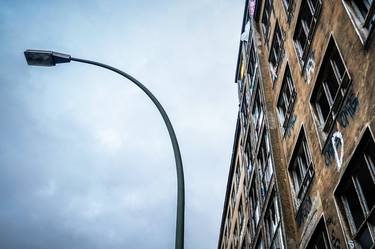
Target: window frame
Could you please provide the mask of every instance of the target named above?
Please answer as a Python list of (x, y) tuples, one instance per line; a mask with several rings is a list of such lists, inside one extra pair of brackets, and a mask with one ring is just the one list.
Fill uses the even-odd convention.
[[(248, 127), (249, 123), (249, 114), (248, 105), (246, 97), (246, 94), (244, 94), (242, 98), (241, 104), (240, 107), (240, 113), (241, 129), (241, 133), (242, 135), (246, 134), (246, 131)], [(244, 86), (244, 91), (247, 91), (247, 86)]]
[(247, 73), (249, 76), (249, 82), (251, 82), (255, 77), (258, 64), (255, 47), (255, 43), (252, 38), (249, 45), (249, 49), (248, 64)]
[[(294, 45), (298, 60), (303, 72), (307, 61), (307, 59), (314, 36), (317, 24), (319, 20), (320, 15), (323, 3), (323, 0), (316, 0), (316, 6), (312, 6), (311, 0), (303, 0), (301, 4), (297, 20), (294, 31), (293, 38)], [(311, 22), (308, 26), (303, 20), (306, 15), (305, 11), (310, 11), (311, 17)], [(305, 42), (304, 47), (301, 46), (300, 39), (301, 32), (304, 32), (305, 38)]]
[[(315, 175), (315, 171), (310, 148), (307, 139), (305, 131), (303, 125), (301, 128), (289, 162), (288, 171), (292, 183), (292, 187), (294, 194), (294, 200), (297, 212), (296, 213), (298, 214), (300, 207), (308, 193), (311, 184)], [(303, 163), (301, 158), (302, 154), (306, 159), (306, 164), (304, 170), (302, 167)], [(300, 173), (300, 180), (297, 180), (296, 171), (297, 166)]]
[[(327, 229), (325, 220), (323, 216), (322, 216), (319, 221), (314, 230), (314, 231), (307, 244), (306, 249), (330, 249), (332, 248), (331, 244), (329, 240), (328, 231)], [(325, 247), (326, 248), (318, 248), (317, 246), (317, 242), (319, 241), (315, 241), (319, 238), (319, 235), (322, 235)]]
[[(282, 82), (277, 100), (277, 105), (276, 107), (279, 119), (279, 122), (281, 127), (283, 131), (283, 136), (284, 136), (290, 119), (292, 115), (294, 109), (294, 105), (296, 100), (297, 94), (295, 85), (290, 69), (288, 62), (286, 65)], [(285, 114), (282, 110), (282, 106), (281, 102), (285, 103), (284, 104), (285, 110)], [(288, 91), (290, 95), (289, 96), (289, 100), (285, 92), (286, 91)]]
[(256, 233), (258, 227), (260, 223), (261, 213), (261, 204), (257, 187), (256, 180), (258, 176), (256, 172), (250, 185), (249, 192), (249, 203), (248, 207), (249, 213), (249, 220), (251, 223), (250, 228), (251, 226), (251, 232), (250, 230), (251, 237), (253, 240)]
[[(276, 20), (275, 28), (274, 29), (273, 36), (271, 44), (269, 51), (269, 55), (268, 60), (271, 77), (273, 84), (277, 79), (280, 66), (282, 64), (282, 60), (284, 51), (284, 40), (283, 33), (279, 24), (278, 20)], [(278, 45), (278, 49), (276, 52), (275, 50), (276, 42)], [(273, 57), (275, 61), (273, 63)]]
[[(274, 176), (275, 171), (274, 167), (273, 154), (270, 134), (266, 128), (264, 128), (261, 138), (257, 154), (257, 162), (259, 169), (260, 173), (261, 180), (260, 178), (261, 191), (261, 199), (266, 200), (266, 198), (270, 192), (270, 188), (272, 180)], [(263, 194), (262, 191), (263, 191), (265, 192)]]
[(257, 144), (261, 135), (262, 129), (265, 122), (265, 108), (263, 102), (260, 84), (257, 84), (257, 87), (255, 93), (254, 101), (252, 107), (252, 111), (251, 111), (253, 130), (255, 137), (255, 144)]
[(251, 137), (250, 133), (248, 133), (244, 148), (244, 153), (243, 158), (244, 156), (244, 162), (246, 170), (246, 175), (247, 181), (249, 184), (251, 177), (251, 176), (254, 171), (254, 164), (252, 154), (252, 148), (251, 141), (250, 137)]
[[(331, 35), (325, 52), (311, 96), (310, 101), (311, 106), (316, 117), (315, 122), (319, 131), (319, 136), (321, 144), (326, 145), (326, 139), (332, 130), (342, 106), (351, 87), (352, 83), (352, 79), (349, 72), (340, 50), (332, 34)], [(333, 75), (328, 72), (333, 69), (334, 79), (338, 85), (335, 96), (333, 97), (330, 92), (328, 80), (333, 80), (328, 78)], [(340, 60), (343, 71), (340, 77), (338, 70), (337, 63), (333, 63), (331, 57), (335, 57)], [(320, 101), (326, 99), (325, 103), (319, 103)], [(323, 111), (323, 108), (330, 108), (327, 110)]]
[[(287, 16), (288, 23), (290, 22), (291, 18), (292, 7), (294, 3), (294, 0), (282, 0), (283, 5), (285, 12)], [(286, 2), (289, 1), (289, 3)]]
[(366, 49), (368, 46), (375, 29), (375, 4), (374, 0), (370, 5), (367, 0), (362, 0), (363, 4), (367, 6), (367, 11), (364, 16), (362, 12), (357, 4), (354, 0), (341, 0), (344, 6), (355, 29), (355, 30), (359, 37), (361, 42)]
[[(266, 210), (264, 220), (265, 224), (266, 236), (265, 236), (267, 241), (266, 242), (268, 248), (272, 248), (277, 238), (278, 234), (281, 234), (280, 243), (281, 241), (281, 249), (284, 249), (285, 245), (284, 244), (284, 237), (282, 231), (282, 222), (280, 206), (280, 202), (276, 193), (277, 193), (275, 189), (273, 189), (270, 200), (269, 201)], [(273, 234), (271, 234), (270, 227), (270, 220), (268, 220), (270, 212), (271, 205), (275, 206), (274, 207), (274, 211), (278, 219), (276, 226), (274, 228)]]
[(264, 39), (266, 44), (268, 44), (270, 32), (270, 22), (273, 6), (273, 0), (265, 0), (264, 6), (263, 13), (262, 17), (261, 22), (263, 33)]
[[(360, 140), (347, 164), (344, 172), (334, 193), (335, 198), (344, 219), (344, 222), (348, 228), (349, 234), (346, 235), (355, 242), (357, 247), (359, 238), (366, 228), (372, 240), (372, 249), (375, 245), (375, 228), (373, 223), (375, 218), (375, 204), (371, 207), (369, 207), (364, 193), (358, 175), (359, 177), (358, 171), (364, 167), (366, 167), (372, 181), (372, 185), (375, 186), (375, 152), (374, 154), (375, 142), (374, 137), (368, 126), (366, 128), (362, 135)], [(349, 205), (347, 189), (353, 187), (354, 187), (355, 192), (354, 192), (356, 200), (360, 203), (361, 215), (363, 215), (362, 221), (358, 225), (354, 219), (353, 215)], [(351, 200), (355, 199), (352, 196)], [(369, 146), (373, 146), (370, 149)]]

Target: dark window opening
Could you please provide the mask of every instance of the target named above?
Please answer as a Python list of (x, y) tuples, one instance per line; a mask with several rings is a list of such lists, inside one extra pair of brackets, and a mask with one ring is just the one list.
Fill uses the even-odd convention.
[[(255, 180), (254, 180), (250, 188), (249, 195), (249, 214), (250, 220), (249, 218), (250, 225), (249, 223), (251, 238), (252, 236), (252, 239), (255, 234), (256, 228), (257, 228), (260, 217), (260, 204), (256, 187)], [(256, 177), (258, 176), (256, 175), (255, 175)]]
[(300, 11), (294, 36), (294, 40), (296, 45), (297, 51), (298, 56), (302, 65), (306, 62), (306, 59), (309, 48), (312, 41), (313, 35), (317, 21), (319, 16), (322, 3), (321, 0), (304, 0), (301, 5)]
[(249, 56), (248, 73), (250, 76), (250, 80), (252, 80), (254, 76), (255, 72), (256, 64), (256, 55), (254, 46), (254, 42), (252, 42), (250, 48)]
[(307, 143), (306, 137), (305, 135), (304, 128), (302, 128), (298, 137), (296, 145), (292, 155), (292, 157), (289, 168), (289, 172), (291, 177), (294, 189), (296, 196), (296, 204), (299, 209), (300, 204), (303, 200), (307, 192), (309, 186), (314, 174), (314, 171), (309, 149)]
[(266, 228), (266, 240), (268, 247), (268, 248), (275, 249), (283, 249), (284, 247), (283, 242), (283, 238), (281, 226), (281, 221), (279, 209), (279, 205), (277, 197), (275, 192), (273, 192), (273, 194), (266, 212), (265, 220)]
[(264, 113), (263, 109), (264, 110), (261, 98), (260, 90), (259, 83), (258, 86), (255, 97), (252, 113), (252, 117), (253, 125), (254, 129), (255, 141), (258, 141), (263, 123)]
[(279, 119), (281, 126), (285, 130), (286, 127), (292, 112), (294, 103), (296, 96), (295, 86), (290, 72), (289, 65), (287, 64), (280, 92), (277, 104), (278, 113), (279, 115)]
[(272, 154), (270, 140), (269, 135), (267, 130), (265, 129), (263, 133), (262, 138), (257, 157), (259, 168), (261, 180), (261, 196), (263, 200), (266, 198), (269, 188), (270, 183), (273, 175), (274, 170), (273, 165)]
[(375, 1), (371, 0), (343, 0), (348, 7), (349, 11), (349, 15), (356, 20), (353, 23), (359, 32), (358, 32), (364, 45), (367, 46), (369, 38), (372, 34), (374, 30), (375, 24)]
[(273, 81), (277, 78), (277, 74), (279, 66), (281, 60), (281, 56), (283, 52), (283, 40), (281, 30), (279, 26), (278, 21), (276, 24), (274, 33), (271, 47), (269, 60), (272, 79)]
[(335, 195), (339, 202), (341, 211), (346, 219), (346, 222), (350, 229), (351, 234), (350, 237), (356, 242), (356, 248), (373, 248), (375, 245), (375, 228), (374, 224), (375, 218), (375, 199), (374, 195), (375, 187), (375, 174), (373, 164), (373, 159), (375, 156), (375, 142), (368, 128), (363, 135), (361, 140), (354, 153), (340, 182)]
[(324, 219), (322, 218), (315, 230), (308, 244), (307, 249), (329, 249), (331, 248), (328, 240), (327, 230), (324, 221)]
[(334, 120), (339, 112), (345, 96), (351, 82), (350, 76), (346, 69), (344, 62), (332, 37), (331, 38), (324, 57), (312, 95), (311, 101), (319, 121), (319, 126), (322, 131), (327, 134), (329, 132), (333, 125)]
[(263, 14), (262, 21), (262, 25), (263, 33), (266, 43), (268, 42), (269, 30), (270, 22), (270, 18), (272, 7), (272, 0), (266, 0), (265, 2)]

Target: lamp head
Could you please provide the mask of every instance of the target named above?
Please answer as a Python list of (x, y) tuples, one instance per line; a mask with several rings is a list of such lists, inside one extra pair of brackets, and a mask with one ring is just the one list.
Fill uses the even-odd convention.
[(54, 66), (59, 63), (66, 63), (71, 61), (71, 56), (66, 54), (59, 53), (51, 51), (39, 50), (33, 50), (29, 49), (24, 52), (24, 54), (28, 65), (39, 66)]

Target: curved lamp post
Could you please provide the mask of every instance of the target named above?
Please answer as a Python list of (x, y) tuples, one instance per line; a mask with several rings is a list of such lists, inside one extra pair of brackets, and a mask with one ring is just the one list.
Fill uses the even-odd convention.
[(184, 245), (184, 197), (185, 193), (184, 188), (184, 178), (182, 161), (176, 136), (171, 123), (164, 109), (156, 98), (145, 86), (132, 76), (114, 67), (101, 63), (93, 61), (71, 57), (70, 55), (50, 51), (38, 50), (26, 50), (24, 54), (27, 61), (28, 65), (39, 66), (54, 66), (60, 63), (67, 63), (71, 61), (74, 61), (93, 65), (108, 69), (119, 74), (133, 82), (136, 85), (143, 90), (156, 106), (161, 114), (166, 125), (169, 133), (173, 148), (176, 166), (177, 176), (177, 211), (176, 226), (175, 245), (175, 249), (183, 249)]

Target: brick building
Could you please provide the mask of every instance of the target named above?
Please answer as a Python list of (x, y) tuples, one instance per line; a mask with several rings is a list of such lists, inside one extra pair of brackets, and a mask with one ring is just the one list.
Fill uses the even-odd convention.
[(375, 248), (375, 83), (375, 34), (375, 0), (247, 0), (245, 4), (235, 81), (238, 87), (239, 109), (218, 244), (218, 249), (253, 248), (320, 248)]

